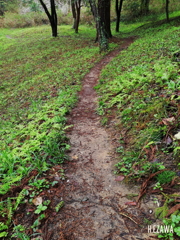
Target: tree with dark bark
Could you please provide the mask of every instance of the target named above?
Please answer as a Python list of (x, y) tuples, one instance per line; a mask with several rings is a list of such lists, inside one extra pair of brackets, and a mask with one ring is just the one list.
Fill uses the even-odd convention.
[(147, 15), (149, 12), (149, 6), (150, 0), (141, 0), (140, 9), (140, 14), (143, 15)]
[(105, 34), (107, 38), (111, 38), (112, 37), (111, 28), (110, 13), (110, 9), (111, 3), (110, 5), (111, 0), (98, 0), (98, 13), (101, 23), (101, 25), (104, 25)]
[(5, 13), (5, 11), (12, 10), (14, 10), (14, 7), (17, 7), (18, 3), (18, 1), (16, 0), (0, 0), (0, 16), (3, 16)]
[(120, 24), (121, 10), (122, 10), (123, 0), (116, 0), (116, 6), (115, 4), (116, 12), (116, 32), (119, 32)]
[(169, 22), (169, 5), (170, 1), (168, 0), (166, 0), (166, 21)]
[(51, 11), (50, 13), (46, 5), (43, 1), (44, 0), (39, 0), (39, 1), (43, 8), (46, 14), (47, 15), (50, 22), (51, 27), (52, 31), (52, 35), (53, 37), (57, 37), (57, 15), (56, 11), (55, 2), (54, 0), (50, 0), (50, 7)]
[(3, 16), (5, 11), (5, 6), (6, 2), (4, 1), (0, 1), (0, 16)]
[(81, 0), (72, 0), (71, 4), (73, 19), (74, 19), (73, 28), (74, 28), (76, 33), (78, 33), (79, 24), (80, 20), (81, 4)]
[(98, 0), (98, 2), (97, 2), (94, 0), (89, 0), (90, 6), (91, 6), (91, 10), (93, 14), (96, 24), (97, 33), (96, 40), (97, 41), (99, 42), (100, 52), (108, 50), (109, 46), (108, 42), (108, 38), (112, 37), (110, 25), (110, 0)]
[(71, 8), (73, 19), (73, 24), (72, 28), (75, 29), (76, 23), (76, 17), (77, 19), (76, 14), (75, 2), (73, 0), (71, 3)]

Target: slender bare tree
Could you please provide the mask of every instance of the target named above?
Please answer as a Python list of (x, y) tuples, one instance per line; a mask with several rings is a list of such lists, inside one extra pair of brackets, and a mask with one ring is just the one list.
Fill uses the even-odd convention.
[(120, 24), (121, 10), (122, 10), (123, 0), (116, 0), (116, 18), (117, 16), (116, 21), (116, 32), (119, 32)]
[(43, 8), (46, 14), (47, 15), (50, 22), (51, 27), (52, 31), (52, 35), (53, 37), (57, 37), (57, 15), (56, 11), (55, 2), (54, 0), (50, 0), (50, 12), (48, 9), (46, 5), (43, 0), (39, 0), (39, 1)]

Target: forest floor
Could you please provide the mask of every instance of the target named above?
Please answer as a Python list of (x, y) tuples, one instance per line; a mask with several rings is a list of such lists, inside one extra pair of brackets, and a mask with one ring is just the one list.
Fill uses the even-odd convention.
[[(129, 239), (133, 240), (138, 239), (155, 239), (148, 236), (148, 228), (144, 226), (144, 219), (151, 219), (151, 215), (148, 210), (152, 206), (144, 205), (143, 207), (131, 206), (125, 205), (132, 202), (127, 198), (138, 192), (138, 186), (134, 187), (119, 183), (113, 173), (113, 167), (116, 162), (116, 141), (118, 141), (118, 133), (113, 128), (113, 120), (111, 126), (105, 129), (101, 123), (101, 117), (96, 113), (97, 105), (97, 96), (93, 87), (98, 83), (98, 79), (102, 68), (107, 64), (121, 51), (129, 46), (135, 38), (131, 37), (124, 40), (119, 49), (111, 52), (106, 56), (94, 67), (90, 71), (84, 78), (82, 89), (79, 94), (79, 101), (77, 105), (70, 114), (68, 124), (74, 126), (68, 131), (68, 136), (70, 140), (71, 149), (70, 156), (70, 161), (66, 163), (67, 175), (65, 192), (60, 192), (60, 195), (65, 202), (65, 206), (58, 215), (54, 218), (52, 223), (46, 231), (48, 237), (45, 239), (69, 239), (73, 240), (77, 239), (86, 240), (105, 239), (110, 240)], [(55, 197), (59, 201), (58, 196)]]
[[(161, 224), (161, 222), (155, 218), (153, 213), (162, 199), (162, 195), (148, 193), (144, 196), (147, 184), (150, 179), (152, 174), (144, 181), (144, 185), (123, 182), (124, 176), (119, 174), (119, 176), (114, 174), (115, 168), (114, 166), (118, 161), (119, 156), (116, 150), (119, 146), (119, 133), (116, 127), (116, 116), (112, 114), (110, 121), (105, 127), (102, 123), (102, 118), (98, 113), (98, 96), (94, 88), (99, 82), (101, 71), (114, 58), (122, 51), (128, 48), (134, 41), (136, 37), (129, 37), (127, 38), (113, 38), (112, 41), (119, 44), (120, 47), (110, 52), (91, 68), (82, 81), (82, 87), (78, 94), (78, 101), (76, 105), (69, 113), (67, 117), (67, 127), (66, 134), (71, 147), (68, 151), (69, 159), (61, 165), (56, 165), (46, 172), (42, 173), (41, 178), (37, 180), (36, 193), (31, 186), (30, 181), (38, 175), (38, 171), (34, 170), (25, 178), (24, 178), (19, 186), (13, 186), (2, 198), (2, 202), (7, 198), (12, 199), (16, 195), (20, 200), (20, 194), (23, 189), (29, 191), (29, 195), (31, 202), (25, 201), (18, 206), (19, 200), (16, 200), (12, 220), (13, 223), (10, 228), (9, 233), (16, 228), (16, 232), (10, 239), (52, 240), (150, 240), (157, 239), (157, 234), (148, 231), (150, 226)], [(24, 232), (31, 238), (25, 238)], [(42, 202), (44, 208), (40, 209)], [(54, 183), (51, 187), (48, 183)], [(48, 207), (44, 206), (46, 202)], [(22, 225), (25, 229), (21, 229)]]
[[(37, 28), (18, 30), (2, 30), (0, 51), (3, 55), (2, 82), (0, 97), (0, 103), (2, 121), (0, 121), (1, 134), (0, 173), (1, 182), (0, 197), (0, 237), (4, 240), (111, 240), (150, 240), (157, 239), (157, 235), (153, 231), (153, 226), (161, 225), (166, 223), (170, 226), (174, 224), (175, 235), (173, 239), (179, 239), (180, 205), (179, 187), (180, 183), (179, 161), (180, 141), (174, 136), (179, 135), (180, 93), (179, 70), (179, 21), (173, 24), (149, 28), (138, 28), (130, 32), (126, 31), (118, 37), (113, 37), (110, 46), (111, 51), (106, 54), (99, 54), (98, 46), (94, 42), (93, 31), (87, 27), (82, 28), (82, 32), (78, 36), (73, 34), (67, 25), (61, 28), (59, 38), (53, 39), (49, 37), (48, 27), (44, 26)], [(165, 233), (163, 238), (170, 239), (170, 234)]]
[[(114, 165), (117, 161), (116, 151), (118, 138), (118, 134), (113, 127), (115, 121), (112, 117), (111, 126), (104, 128), (101, 123), (101, 118), (97, 113), (97, 101), (98, 97), (94, 89), (98, 81), (102, 68), (107, 64), (121, 51), (129, 46), (135, 39), (131, 37), (121, 40), (120, 48), (113, 51), (106, 55), (100, 62), (95, 65), (85, 77), (83, 81), (82, 89), (79, 93), (79, 100), (77, 104), (68, 116), (68, 125), (73, 125), (68, 129), (67, 133), (71, 147), (69, 154), (69, 159), (63, 166), (65, 173), (65, 180), (62, 181), (58, 173), (61, 167), (58, 165), (54, 166), (48, 173), (44, 174), (44, 178), (51, 181), (55, 180), (59, 183), (47, 190), (42, 191), (36, 199), (50, 200), (51, 204), (46, 211), (46, 219), (42, 220), (42, 224), (36, 230), (42, 237), (35, 237), (30, 239), (59, 240), (127, 240), (147, 240), (156, 239), (155, 233), (148, 233), (148, 223), (151, 224), (155, 222), (152, 214), (153, 208), (157, 207), (152, 199), (149, 195), (143, 200), (141, 204), (136, 205), (135, 199), (138, 195), (140, 186), (132, 186), (121, 182), (118, 177), (113, 174)], [(26, 228), (26, 233), (33, 234), (32, 224), (36, 218), (34, 211), (30, 205), (22, 204), (14, 216), (13, 221), (16, 225), (23, 224)], [(16, 195), (16, 190), (24, 188), (28, 188), (27, 183), (30, 178), (38, 173), (35, 171), (31, 173), (28, 179), (24, 179), (21, 186), (13, 188), (10, 194)], [(58, 211), (54, 211), (55, 206), (63, 201), (64, 206)]]

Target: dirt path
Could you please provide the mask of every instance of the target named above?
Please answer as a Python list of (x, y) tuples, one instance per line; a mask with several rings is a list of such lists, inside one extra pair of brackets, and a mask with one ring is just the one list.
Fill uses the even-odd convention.
[(110, 135), (100, 124), (100, 118), (96, 113), (96, 109), (97, 95), (93, 88), (97, 83), (101, 69), (108, 63), (122, 50), (126, 48), (133, 42), (133, 38), (128, 38), (123, 42), (120, 49), (110, 53), (87, 74), (83, 82), (83, 86), (79, 96), (79, 101), (77, 105), (71, 113), (68, 124), (73, 124), (73, 128), (69, 131), (68, 135), (70, 139), (71, 148), (70, 157), (70, 161), (67, 163), (68, 167), (65, 191), (60, 197), (65, 201), (65, 205), (53, 222), (54, 233), (51, 235), (51, 239), (58, 240), (58, 239), (81, 240), (112, 240), (129, 239), (133, 240), (138, 239), (155, 239), (147, 236), (147, 230), (139, 226), (146, 215), (142, 210), (135, 207), (126, 207), (125, 202), (129, 201), (124, 195), (138, 192), (137, 188), (129, 189), (124, 185), (116, 181), (112, 171), (113, 165), (116, 163), (115, 158), (115, 150)]

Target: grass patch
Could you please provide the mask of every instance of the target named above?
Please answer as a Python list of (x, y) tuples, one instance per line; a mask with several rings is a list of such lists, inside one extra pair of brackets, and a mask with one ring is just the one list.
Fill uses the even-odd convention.
[[(25, 29), (0, 29), (0, 63), (1, 67), (0, 72), (1, 77), (0, 84), (0, 175), (1, 182), (0, 187), (0, 194), (2, 197), (0, 204), (0, 236), (9, 239), (15, 237), (19, 239), (31, 239), (25, 232), (24, 226), (20, 225), (15, 226), (12, 220), (18, 211), (24, 211), (23, 204), (32, 205), (32, 200), (38, 198), (39, 194), (58, 184), (58, 181), (53, 180), (52, 174), (56, 174), (56, 177), (61, 180), (65, 180), (65, 175), (62, 163), (68, 159), (67, 152), (70, 147), (65, 133), (67, 128), (66, 119), (68, 113), (77, 101), (77, 94), (81, 89), (82, 80), (85, 75), (95, 63), (101, 59), (105, 54), (99, 54), (99, 46), (93, 42), (96, 34), (95, 29), (85, 26), (81, 26), (78, 34), (75, 34), (73, 29), (69, 26), (62, 26), (58, 28), (59, 35), (56, 39), (51, 37), (51, 30), (49, 26), (42, 26)], [(36, 236), (38, 227), (45, 217), (44, 211), (50, 203), (41, 199), (42, 203), (40, 203), (34, 213), (39, 215), (31, 227)], [(63, 206), (63, 200), (57, 205), (56, 212)], [(110, 51), (117, 46), (113, 42), (110, 46)], [(26, 190), (24, 183), (29, 185)]]
[[(152, 13), (146, 16), (143, 16), (135, 18), (131, 21), (124, 21), (122, 18), (122, 22), (120, 24), (120, 33), (118, 34), (114, 32), (114, 34), (121, 36), (119, 37), (135, 36), (144, 35), (145, 31), (150, 32), (153, 30), (150, 28), (154, 28), (155, 33), (161, 25), (165, 24), (166, 25), (165, 13)], [(179, 20), (178, 19), (180, 15), (180, 11), (169, 12), (170, 23), (168, 24), (173, 26), (174, 24), (179, 25)], [(115, 22), (113, 22), (112, 25), (112, 29), (115, 29)]]
[(114, 173), (125, 177), (126, 182), (130, 181), (144, 184), (154, 174), (160, 171), (156, 176), (148, 182), (148, 187), (145, 192), (151, 194), (161, 194), (163, 199), (161, 206), (155, 209), (155, 216), (163, 221), (168, 227), (173, 226), (174, 233), (163, 233), (158, 235), (158, 238), (169, 239), (176, 239), (180, 236), (178, 224), (180, 215), (178, 202), (180, 197), (179, 193), (180, 145), (179, 137), (180, 133), (180, 123), (179, 119), (180, 109), (180, 78), (179, 74), (180, 58), (180, 34), (179, 19), (174, 19), (169, 25), (163, 21), (145, 24), (141, 22), (134, 23), (126, 28), (126, 25), (122, 24), (121, 29), (121, 36), (131, 36), (135, 35), (139, 37), (128, 49), (123, 51), (116, 57), (102, 70), (99, 84), (95, 87), (99, 95), (99, 104), (97, 112), (101, 115), (107, 125), (113, 122), (118, 133), (119, 131), (119, 147), (116, 149), (119, 154), (119, 160), (115, 166), (116, 168)]
[[(119, 139), (121, 145), (117, 150), (121, 154), (121, 158), (120, 162), (116, 164), (117, 172), (125, 175), (131, 178), (139, 178), (166, 167), (173, 169), (178, 169), (179, 161), (179, 141), (174, 138), (174, 134), (179, 133), (179, 112), (180, 88), (179, 65), (179, 59), (173, 56), (174, 53), (179, 51), (180, 41), (179, 42), (180, 30), (175, 21), (175, 26), (167, 24), (152, 28), (145, 28), (138, 29), (137, 33), (140, 38), (133, 43), (128, 49), (123, 51), (109, 64), (103, 69), (99, 83), (96, 88), (100, 96), (98, 113), (99, 112), (103, 115), (111, 117), (115, 113), (117, 130), (121, 132)], [(121, 130), (126, 129), (126, 131)]]
[(60, 33), (58, 38), (51, 38), (50, 27), (43, 27), (13, 30), (1, 29), (0, 33), (1, 45), (0, 44), (1, 64), (0, 107), (0, 146), (1, 150), (0, 157), (0, 168), (1, 188), (0, 193), (5, 194), (12, 185), (18, 182), (33, 169), (38, 169), (39, 172), (46, 171), (51, 164), (62, 163), (66, 157), (65, 152), (69, 147), (66, 140), (64, 132), (66, 128), (66, 115), (74, 105), (77, 99), (76, 96), (81, 87), (81, 81), (84, 76), (100, 57), (98, 47), (93, 42), (95, 32), (84, 27), (80, 28), (80, 34), (74, 34), (74, 31), (68, 26), (62, 26), (59, 30)]

